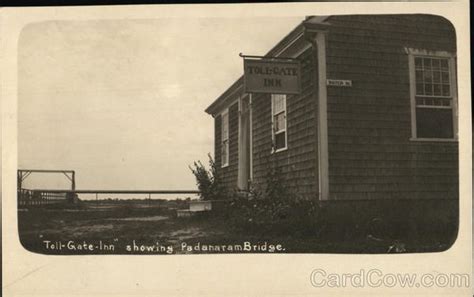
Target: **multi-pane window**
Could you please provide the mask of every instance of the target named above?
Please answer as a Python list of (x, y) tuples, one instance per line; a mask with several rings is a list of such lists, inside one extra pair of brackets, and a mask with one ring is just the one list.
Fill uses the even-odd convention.
[(450, 139), (455, 137), (454, 124), (454, 93), (452, 64), (454, 59), (447, 57), (442, 57), (422, 55), (414, 55), (412, 65), (412, 84), (414, 84), (414, 100), (412, 100), (414, 116), (413, 136), (418, 139), (426, 138), (431, 139)]
[(224, 167), (229, 165), (229, 119), (228, 110), (225, 111), (225, 112), (221, 114), (221, 166)]
[(273, 147), (273, 151), (276, 152), (287, 148), (287, 131), (286, 108), (286, 95), (276, 94), (272, 94), (272, 124), (273, 128), (272, 131)]

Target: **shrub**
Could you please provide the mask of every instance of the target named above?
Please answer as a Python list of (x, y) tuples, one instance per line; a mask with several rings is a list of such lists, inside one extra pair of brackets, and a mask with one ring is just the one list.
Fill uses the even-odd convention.
[(194, 176), (195, 176), (197, 185), (200, 192), (199, 196), (203, 200), (212, 200), (221, 199), (226, 197), (226, 191), (217, 173), (217, 167), (215, 162), (210, 154), (208, 154), (209, 160), (209, 170), (200, 161), (194, 162), (193, 167), (189, 166), (190, 169)]
[(279, 168), (274, 167), (267, 170), (266, 182), (262, 190), (253, 188), (246, 196), (237, 194), (232, 195), (228, 216), (228, 220), (236, 227), (243, 230), (267, 235), (272, 234), (284, 234), (288, 235), (299, 234), (316, 234), (318, 231), (319, 221), (319, 206), (316, 201), (302, 199), (300, 196), (290, 190)]

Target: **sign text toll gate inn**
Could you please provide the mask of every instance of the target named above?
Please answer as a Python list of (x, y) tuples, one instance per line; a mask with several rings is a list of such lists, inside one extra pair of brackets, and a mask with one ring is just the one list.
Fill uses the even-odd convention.
[(244, 59), (244, 81), (245, 91), (248, 93), (262, 93), (285, 94), (299, 94), (301, 89), (301, 77), (300, 62), (295, 60), (272, 60), (264, 59), (260, 60), (250, 59)]

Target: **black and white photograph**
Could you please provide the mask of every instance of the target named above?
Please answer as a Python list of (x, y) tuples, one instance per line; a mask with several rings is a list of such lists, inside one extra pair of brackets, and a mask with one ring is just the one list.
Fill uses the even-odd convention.
[[(292, 18), (242, 19), (237, 27), (232, 20), (216, 18), (130, 21), (46, 22), (28, 25), (21, 34), (19, 43), (18, 170), (18, 224), (21, 243), (27, 250), (48, 254), (299, 253), (392, 253), (445, 251), (455, 242), (458, 225), (458, 161), (456, 54), (456, 32), (451, 23), (439, 15), (341, 15)], [(247, 52), (234, 38), (256, 26), (267, 26), (270, 37), (260, 39), (260, 31), (247, 36)], [(213, 44), (212, 52), (199, 52), (203, 44)], [(238, 79), (227, 84), (227, 77)]]
[[(2, 131), (3, 140), (14, 139), (13, 145), (4, 147), (3, 168), (8, 168), (3, 184), (5, 237), (15, 246), (18, 263), (39, 260), (38, 264), (12, 275), (8, 288), (14, 297), (31, 291), (24, 284), (76, 267), (80, 275), (70, 288), (93, 282), (87, 294), (132, 294), (134, 288), (144, 295), (155, 292), (165, 296), (203, 295), (216, 274), (230, 279), (208, 290), (220, 295), (224, 287), (248, 283), (243, 296), (319, 294), (319, 288), (354, 289), (393, 288), (461, 294), (471, 287), (470, 278), (456, 256), (471, 253), (465, 234), (471, 226), (465, 212), (471, 208), (470, 185), (466, 185), (466, 162), (472, 163), (470, 129), (466, 127), (466, 109), (469, 105), (469, 77), (466, 73), (465, 30), (452, 14), (442, 12), (443, 4), (433, 4), (434, 9), (330, 10), (327, 5), (305, 10), (291, 5), (235, 4), (233, 12), (220, 5), (193, 5), (130, 6), (131, 10), (106, 7), (53, 9), (28, 12), (18, 18), (18, 37), (6, 39), (6, 48), (15, 51), (15, 60), (3, 60), (6, 68), (15, 70), (15, 76), (4, 80), (3, 122), (13, 127)], [(395, 272), (416, 274), (412, 284), (395, 278)], [(184, 277), (179, 290), (168, 289), (173, 275)], [(246, 281), (257, 274), (278, 283), (272, 290), (259, 277)], [(48, 296), (59, 284), (46, 283), (41, 294)], [(121, 275), (127, 271), (141, 277), (129, 283)], [(67, 271), (57, 279), (72, 279)], [(191, 289), (193, 285), (201, 289), (197, 295)], [(162, 281), (164, 290), (155, 290)], [(13, 17), (3, 22), (14, 24)]]

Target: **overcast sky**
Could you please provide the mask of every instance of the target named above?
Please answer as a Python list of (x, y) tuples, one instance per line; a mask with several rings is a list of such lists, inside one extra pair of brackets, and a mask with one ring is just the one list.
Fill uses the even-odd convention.
[[(302, 20), (302, 18), (238, 18), (188, 19), (166, 18), (150, 20), (80, 21), (55, 21), (31, 24), (22, 31), (19, 43), (18, 155), (20, 168), (51, 169), (76, 169), (77, 189), (196, 189), (195, 180), (188, 167), (195, 160), (207, 161), (207, 152), (213, 153), (213, 119), (203, 111), (211, 103), (242, 74), (242, 61), (238, 53), (263, 55)], [(45, 179), (31, 174), (24, 187), (39, 188), (65, 188), (68, 184), (65, 178), (58, 177)]]

